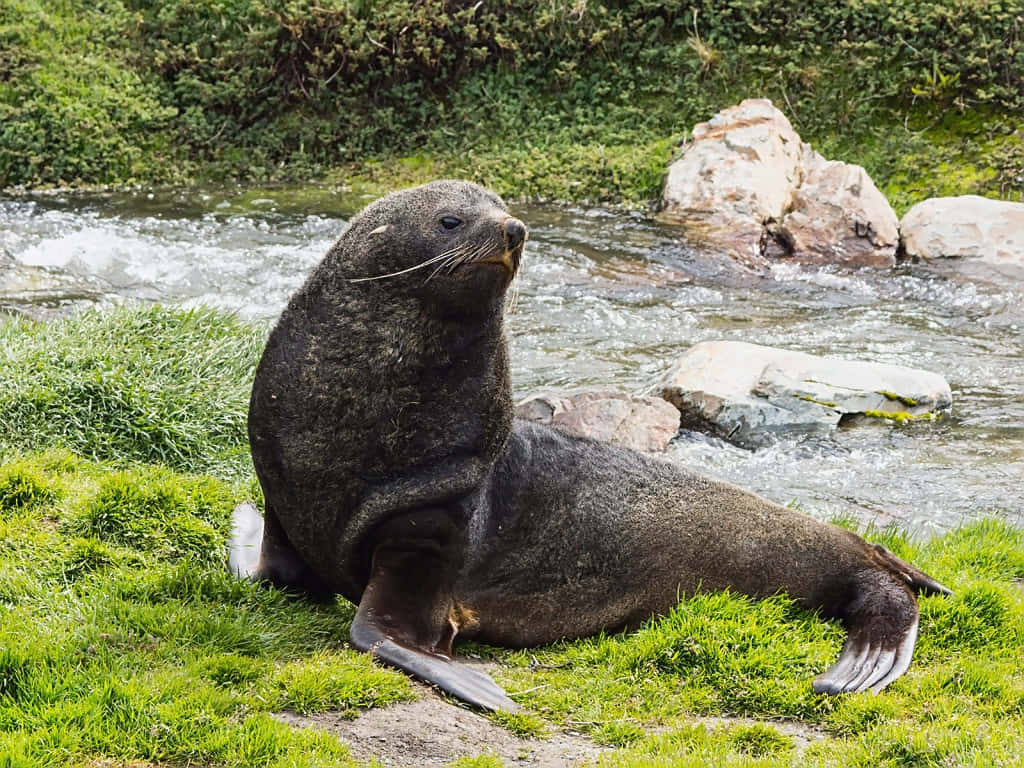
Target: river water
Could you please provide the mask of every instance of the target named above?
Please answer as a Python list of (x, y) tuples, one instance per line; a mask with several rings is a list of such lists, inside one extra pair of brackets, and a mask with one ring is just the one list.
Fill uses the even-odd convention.
[[(840, 272), (780, 264), (762, 276), (745, 273), (724, 260), (681, 246), (675, 234), (635, 212), (527, 205), (512, 207), (531, 229), (516, 304), (508, 319), (514, 385), (519, 396), (540, 389), (613, 388), (634, 393), (647, 393), (679, 354), (699, 340), (735, 339), (815, 353), (924, 368), (945, 375), (953, 390), (953, 414), (939, 421), (904, 425), (871, 422), (843, 427), (829, 436), (748, 451), (704, 435), (685, 432), (669, 447), (672, 458), (822, 518), (845, 517), (879, 525), (895, 524), (920, 536), (944, 531), (966, 520), (998, 515), (1024, 525), (1024, 282), (989, 276), (973, 277), (920, 265), (891, 272)], [(43, 316), (126, 298), (223, 307), (256, 322), (272, 322), (290, 295), (366, 199), (322, 189), (255, 193), (231, 189), (205, 191), (0, 197), (0, 308)]]

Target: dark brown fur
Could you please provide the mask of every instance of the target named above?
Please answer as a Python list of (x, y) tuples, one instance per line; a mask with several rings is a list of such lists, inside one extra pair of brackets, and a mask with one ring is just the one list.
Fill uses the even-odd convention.
[[(916, 636), (917, 607), (913, 591), (940, 592), (945, 589), (918, 570), (855, 535), (668, 462), (513, 419), (502, 321), (502, 298), (518, 263), (525, 229), (490, 192), (463, 182), (439, 182), (384, 198), (357, 217), (283, 313), (257, 371), (250, 412), (252, 456), (266, 497), (266, 521), (260, 532), (251, 507), (239, 508), (232, 563), (240, 573), (321, 594), (340, 593), (360, 606), (351, 633), (352, 642), (480, 707), (511, 710), (516, 707), (490, 679), (450, 660), (456, 634), (508, 646), (527, 646), (629, 626), (672, 607), (681, 593), (727, 588), (758, 597), (785, 591), (805, 605), (846, 622), (851, 635), (837, 665), (815, 682), (825, 693), (886, 684), (905, 669)], [(455, 242), (466, 243), (475, 260), (426, 280), (433, 267), (402, 272), (443, 252)], [(245, 554), (245, 538), (263, 538), (260, 562)], [(459, 232), (448, 231), (440, 222), (448, 215), (462, 222)], [(357, 280), (397, 272), (392, 278)]]

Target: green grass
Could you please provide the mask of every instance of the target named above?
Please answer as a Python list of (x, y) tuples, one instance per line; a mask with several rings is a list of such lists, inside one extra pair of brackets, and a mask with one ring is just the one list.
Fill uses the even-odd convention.
[(353, 711), (411, 697), (407, 679), (343, 648), (352, 607), (316, 605), (230, 578), (224, 567), (226, 530), (232, 505), (247, 495), (248, 485), (143, 466), (120, 470), (65, 454), (10, 455), (0, 467), (0, 479), (32, 477), (36, 501), (25, 505), (20, 497), (5, 496), (0, 506), (0, 751), (3, 765), (73, 765), (90, 756), (181, 764), (192, 761), (225, 765), (349, 765), (343, 746), (323, 735), (292, 730), (267, 717), (286, 708), (304, 713), (328, 710)]
[(263, 331), (206, 310), (182, 311), (129, 307), (86, 312), (70, 320), (39, 323), (21, 318), (0, 323), (0, 444), (0, 456), (5, 448), (32, 450), (58, 445), (90, 459), (115, 462), (136, 461), (159, 463), (178, 470), (240, 475), (249, 467), (245, 426), (248, 392), (265, 336)]
[[(94, 759), (172, 765), (348, 766), (355, 763), (332, 735), (289, 727), (271, 717), (277, 711), (339, 711), (350, 716), (414, 696), (407, 678), (345, 647), (353, 607), (341, 600), (326, 606), (236, 580), (224, 568), (230, 510), (255, 492), (251, 472), (243, 463), (244, 442), (241, 415), (260, 333), (221, 313), (130, 307), (82, 315), (47, 327), (7, 319), (0, 327), (4, 405), (20, 427), (4, 425), (0, 453), (0, 766), (82, 766)], [(779, 597), (758, 601), (726, 593), (699, 595), (633, 632), (520, 651), (478, 648), (499, 663), (495, 677), (527, 710), (521, 715), (493, 718), (520, 736), (543, 739), (564, 726), (611, 748), (598, 762), (604, 766), (1019, 766), (1024, 739), (1024, 531), (997, 520), (972, 523), (929, 542), (908, 541), (893, 529), (867, 532), (956, 591), (952, 598), (923, 598), (919, 645), (910, 671), (881, 695), (814, 696), (809, 680), (836, 659), (843, 631)], [(501, 766), (494, 756), (452, 755), (455, 766)], [(138, 399), (114, 396), (120, 383), (143, 390)], [(143, 411), (150, 419), (124, 437), (123, 424), (138, 424)], [(103, 382), (83, 398), (81, 381)], [(162, 418), (179, 425), (162, 431)]]

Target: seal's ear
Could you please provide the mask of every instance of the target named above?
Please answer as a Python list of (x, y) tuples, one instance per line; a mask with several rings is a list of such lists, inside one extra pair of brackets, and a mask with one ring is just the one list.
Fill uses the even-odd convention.
[(369, 232), (369, 235), (375, 235), (384, 234), (388, 230), (390, 225), (384, 224)]

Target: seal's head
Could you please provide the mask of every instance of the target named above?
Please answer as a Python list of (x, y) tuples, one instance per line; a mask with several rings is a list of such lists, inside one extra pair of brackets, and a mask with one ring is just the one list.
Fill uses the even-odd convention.
[[(337, 245), (344, 261), (343, 272), (352, 284), (371, 284), (390, 293), (414, 295), (445, 312), (471, 313), (490, 310), (495, 299), (503, 295), (519, 268), (528, 230), (520, 220), (511, 216), (503, 201), (495, 194), (473, 183), (461, 181), (438, 181), (390, 194), (369, 206), (353, 220)], [(360, 243), (360, 248), (345, 248), (346, 241)]]

